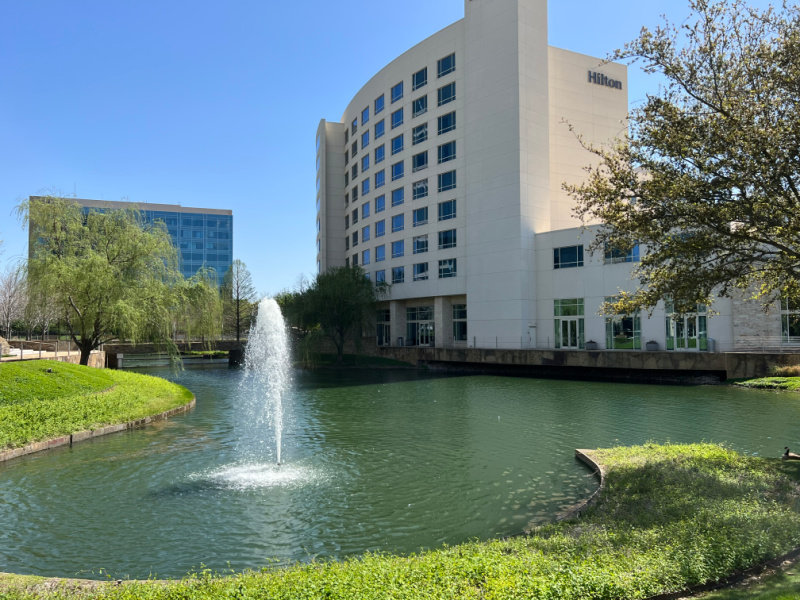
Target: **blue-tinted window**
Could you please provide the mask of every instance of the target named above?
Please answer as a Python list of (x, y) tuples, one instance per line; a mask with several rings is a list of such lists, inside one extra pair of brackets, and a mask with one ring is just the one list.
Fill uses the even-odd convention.
[(385, 235), (385, 220), (380, 220), (375, 223), (375, 236), (376, 238), (381, 237)]
[(412, 146), (423, 142), (427, 140), (428, 136), (428, 128), (427, 123), (424, 123), (412, 129)]
[[(370, 237), (370, 227), (369, 225), (362, 227), (362, 241), (364, 242), (369, 241)], [(367, 204), (363, 205), (366, 206), (370, 206)]]
[(635, 244), (633, 247), (627, 250), (623, 250), (609, 245), (604, 245), (604, 263), (609, 264), (633, 262), (639, 262), (639, 244)]
[(351, 150), (351, 155), (353, 158), (357, 155), (358, 149), (358, 144), (357, 140), (352, 143)]
[(403, 97), (403, 82), (400, 82), (391, 88), (391, 102), (393, 103), (399, 100)]
[(375, 124), (375, 131), (374, 136), (376, 140), (383, 136), (385, 132), (385, 122), (386, 121), (382, 120)]
[(392, 247), (392, 258), (398, 258), (404, 256), (404, 240), (399, 240), (391, 243)]
[(391, 139), (391, 153), (392, 155), (396, 154), (400, 152), (404, 149), (404, 141), (403, 134)]
[(377, 114), (383, 111), (384, 107), (384, 95), (381, 95), (375, 100), (374, 105), (374, 114), (378, 115)]
[(427, 84), (427, 66), (412, 75), (412, 92)]
[(398, 188), (393, 190), (391, 194), (392, 200), (392, 206), (396, 206), (404, 203), (404, 188)]
[(413, 183), (412, 186), (412, 199), (415, 200), (423, 198), (428, 196), (428, 180), (424, 179)]
[(402, 178), (404, 175), (404, 161), (400, 161), (400, 162), (393, 164), (391, 168), (392, 174), (392, 181)]
[(560, 269), (578, 267), (584, 266), (584, 248), (582, 244), (568, 247), (554, 248), (553, 253), (554, 269)]
[(354, 136), (356, 132), (358, 124), (358, 120), (357, 118), (353, 120), (351, 126), (351, 131)]
[(404, 119), (403, 116), (403, 108), (401, 108), (391, 114), (391, 125), (392, 129), (393, 129), (403, 124)]
[(370, 250), (368, 249), (363, 251), (362, 252), (362, 265), (369, 265), (370, 263)]
[(362, 181), (361, 187), (362, 191), (362, 195), (365, 195), (369, 193), (370, 189), (370, 179), (366, 179)]
[(442, 145), (438, 147), (438, 163), (440, 164), (452, 160), (456, 159), (456, 142), (452, 141)]
[(381, 145), (375, 149), (374, 154), (374, 159), (375, 165), (383, 161), (385, 157), (385, 146)]
[(357, 231), (352, 233), (352, 246), (354, 247), (358, 245), (358, 233)]
[(369, 170), (370, 162), (369, 160), (370, 156), (371, 155), (367, 154), (362, 157), (361, 164), (361, 168), (362, 172)]
[(402, 214), (395, 215), (391, 217), (392, 225), (392, 232), (398, 232), (404, 230), (404, 214), (400, 213)]
[(455, 53), (452, 54), (437, 61), (437, 67), (438, 77), (440, 78), (454, 71), (455, 69)]
[(419, 236), (413, 238), (413, 254), (426, 253), (428, 250), (428, 235), (427, 234)]
[(381, 212), (386, 209), (385, 208), (385, 195), (381, 195), (375, 198), (375, 213), (377, 213)]
[(352, 165), (351, 171), (352, 175), (352, 179), (355, 180), (358, 174), (358, 164), (356, 163)]
[(368, 122), (369, 120), (369, 109), (368, 107), (362, 110), (361, 122), (362, 126)]
[(455, 81), (443, 87), (438, 89), (437, 93), (438, 97), (438, 106), (441, 106), (450, 102), (454, 101), (456, 97), (456, 86)]
[(427, 112), (428, 105), (427, 104), (427, 95), (426, 95), (416, 99), (412, 102), (412, 118), (416, 117)]
[(377, 270), (375, 276), (376, 274), (376, 283), (385, 283), (386, 280), (385, 275), (385, 270)]
[(375, 261), (377, 262), (381, 262), (385, 260), (385, 245), (380, 245), (375, 248), (376, 252), (375, 253)]
[(369, 132), (370, 131), (366, 131), (362, 134), (361, 141), (361, 145), (362, 149), (367, 147), (369, 144), (370, 139)]
[(380, 170), (382, 171), (378, 171), (375, 175), (375, 188), (377, 189), (385, 185), (385, 170)]
[(425, 151), (412, 156), (412, 172), (414, 172), (427, 168), (428, 164), (428, 153), (429, 152)]
[(415, 227), (427, 224), (428, 220), (428, 207), (423, 207), (413, 211), (413, 226)]
[(357, 208), (353, 210), (351, 214), (351, 221), (353, 225), (357, 224), (358, 222), (358, 210)]
[(419, 263), (413, 265), (413, 280), (417, 281), (428, 280), (428, 263)]
[(439, 250), (445, 249), (452, 248), (457, 246), (457, 236), (456, 234), (457, 230), (453, 229), (454, 230), (442, 231), (438, 233), (438, 246)]
[(438, 204), (438, 220), (442, 221), (451, 219), (456, 218), (456, 200), (452, 200), (444, 202)]
[(439, 278), (457, 277), (457, 261), (454, 257), (453, 259), (441, 260), (439, 262)]
[(357, 266), (359, 263), (359, 256), (357, 253), (352, 256), (352, 264), (353, 266)]
[(370, 215), (370, 203), (366, 203), (362, 205), (362, 219), (367, 219)]
[(399, 266), (401, 267), (396, 267), (392, 268), (392, 284), (404, 283), (404, 266)]
[(456, 171), (451, 171), (446, 173), (440, 174), (438, 176), (438, 192), (441, 192), (456, 188)]

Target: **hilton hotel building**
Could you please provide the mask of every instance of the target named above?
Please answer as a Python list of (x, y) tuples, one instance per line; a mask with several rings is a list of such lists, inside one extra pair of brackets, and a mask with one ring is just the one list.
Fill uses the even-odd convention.
[(714, 319), (702, 305), (694, 315), (674, 317), (668, 304), (660, 303), (653, 315), (611, 316), (597, 314), (606, 298), (636, 286), (629, 273), (641, 250), (592, 254), (587, 249), (595, 232), (583, 229), (573, 214), (574, 202), (561, 185), (581, 182), (594, 157), (581, 146), (575, 134), (592, 144), (607, 144), (626, 133), (628, 102), (627, 66), (548, 45), (547, 0), (465, 0), (465, 17), (419, 43), (376, 73), (354, 96), (339, 122), (321, 120), (317, 134), (317, 266), (320, 273), (331, 267), (360, 264), (371, 280), (391, 283), (391, 294), (378, 314), (377, 341), (379, 345), (498, 348), (585, 349), (587, 342), (601, 350), (639, 350), (652, 339), (664, 350), (712, 351), (768, 343), (777, 346), (800, 342), (800, 314), (784, 305), (766, 320), (758, 307), (723, 299), (713, 306)]

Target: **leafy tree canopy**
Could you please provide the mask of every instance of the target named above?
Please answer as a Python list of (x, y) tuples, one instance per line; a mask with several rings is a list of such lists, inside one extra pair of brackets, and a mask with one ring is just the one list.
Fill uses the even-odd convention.
[(117, 337), (138, 341), (159, 341), (171, 349), (173, 314), (180, 306), (180, 299), (177, 295), (183, 279), (178, 269), (177, 253), (163, 224), (146, 225), (135, 208), (110, 210), (106, 212), (93, 211), (85, 216), (77, 203), (60, 198), (46, 197), (22, 203), (18, 208), (29, 229), (33, 242), (28, 264), (28, 282), (37, 297), (44, 298), (58, 308), (73, 340), (81, 350), (81, 364), (87, 364), (91, 350)]
[(781, 295), (800, 299), (800, 50), (800, 9), (795, 6), (763, 10), (752, 9), (740, 0), (691, 0), (692, 18), (677, 26), (667, 21), (653, 32), (644, 28), (638, 38), (611, 56), (612, 60), (640, 61), (647, 73), (660, 74), (665, 82), (658, 94), (652, 94), (629, 114), (629, 139), (620, 141), (612, 148), (589, 148), (599, 159), (583, 185), (564, 186), (578, 200), (577, 214), (586, 221), (604, 222), (593, 249), (611, 246), (622, 250), (643, 243), (647, 248), (635, 273), (641, 285), (638, 291), (624, 295), (609, 310), (624, 312), (653, 307), (659, 299), (671, 296), (676, 299), (676, 310), (689, 311), (698, 303), (709, 303), (714, 295), (729, 296), (739, 288), (769, 303)]
[(350, 267), (334, 267), (317, 276), (310, 286), (296, 291), (279, 294), (276, 298), (287, 321), (293, 326), (308, 331), (319, 329), (325, 337), (333, 343), (337, 351), (337, 362), (341, 363), (346, 340), (353, 340), (357, 345), (360, 340), (362, 327), (374, 321), (377, 304), (386, 294), (389, 287), (385, 284), (374, 285), (367, 277), (363, 269), (357, 265)]

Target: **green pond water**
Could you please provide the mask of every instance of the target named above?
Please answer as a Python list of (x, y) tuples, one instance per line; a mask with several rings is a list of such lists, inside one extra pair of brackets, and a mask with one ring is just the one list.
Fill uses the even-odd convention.
[(57, 576), (104, 577), (179, 577), (204, 565), (216, 570), (255, 568), (322, 557), (340, 558), (372, 551), (410, 553), (447, 544), (517, 534), (532, 524), (549, 521), (561, 511), (590, 496), (598, 483), (574, 457), (574, 449), (656, 442), (718, 441), (750, 454), (779, 457), (785, 444), (800, 450), (800, 396), (720, 387), (679, 387), (559, 381), (481, 376), (447, 377), (404, 371), (295, 372), (292, 391), (286, 402), (282, 465), (275, 465), (274, 435), (245, 409), (241, 369), (197, 367), (176, 375), (161, 367), (144, 371), (180, 381), (197, 395), (197, 408), (190, 413), (140, 430), (118, 434), (0, 464), (0, 571)]

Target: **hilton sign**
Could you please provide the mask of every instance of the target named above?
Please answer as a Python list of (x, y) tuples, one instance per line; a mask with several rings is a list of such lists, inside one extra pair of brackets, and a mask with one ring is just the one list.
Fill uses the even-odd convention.
[(622, 90), (622, 83), (623, 82), (608, 78), (607, 76), (600, 73), (589, 71), (588, 74), (589, 82), (592, 83), (616, 89)]

